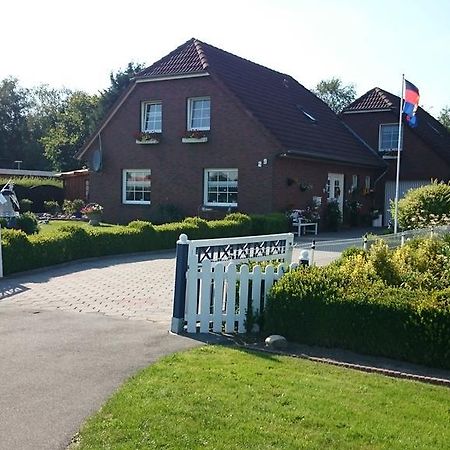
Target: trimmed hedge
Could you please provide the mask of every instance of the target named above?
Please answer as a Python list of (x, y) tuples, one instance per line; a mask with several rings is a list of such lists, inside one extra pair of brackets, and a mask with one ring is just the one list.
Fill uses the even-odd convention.
[[(141, 221), (133, 221), (128, 226), (102, 227), (96, 227), (84, 228), (77, 225), (68, 225), (62, 226), (54, 233), (46, 235), (36, 235), (28, 236), (23, 232), (15, 230), (3, 230), (2, 235), (4, 273), (9, 274), (65, 262), (81, 258), (95, 257), (109, 255), (168, 249), (174, 248), (180, 234), (185, 233), (191, 239), (242, 236), (252, 234), (254, 228), (257, 234), (262, 234), (256, 231), (270, 228), (272, 233), (285, 232), (284, 222), (273, 218), (265, 219), (263, 215), (252, 218), (243, 214), (226, 216), (224, 220), (212, 221), (207, 221), (197, 218), (188, 218), (181, 222), (159, 225), (155, 226), (149, 222)], [(260, 223), (270, 223), (270, 227)]]
[[(290, 340), (311, 345), (343, 348), (367, 354), (384, 356), (432, 366), (450, 369), (450, 289), (441, 279), (439, 289), (424, 284), (421, 279), (407, 287), (401, 280), (389, 280), (377, 272), (376, 256), (380, 258), (380, 246), (372, 253), (350, 252), (336, 264), (321, 268), (301, 268), (285, 275), (272, 288), (265, 309), (264, 332), (271, 334), (281, 334)], [(404, 250), (393, 252), (393, 258), (398, 258)], [(414, 272), (414, 266), (418, 262), (412, 262), (409, 271)], [(421, 246), (431, 246), (426, 239)], [(417, 241), (408, 251), (418, 246)]]

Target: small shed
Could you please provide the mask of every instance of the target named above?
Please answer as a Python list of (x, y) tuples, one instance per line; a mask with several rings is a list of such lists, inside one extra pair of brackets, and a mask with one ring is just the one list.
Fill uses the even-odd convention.
[(57, 174), (63, 179), (64, 198), (68, 200), (81, 199), (85, 201), (86, 203), (89, 202), (89, 169), (81, 169), (79, 170), (70, 171)]

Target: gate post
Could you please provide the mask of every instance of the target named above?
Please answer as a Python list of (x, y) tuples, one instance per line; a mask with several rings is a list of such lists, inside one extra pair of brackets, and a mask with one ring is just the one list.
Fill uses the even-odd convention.
[(177, 242), (176, 253), (176, 259), (175, 282), (174, 293), (173, 312), (171, 326), (171, 332), (178, 334), (182, 332), (184, 327), (185, 315), (186, 285), (186, 275), (188, 264), (188, 256), (189, 242), (186, 234), (181, 234)]

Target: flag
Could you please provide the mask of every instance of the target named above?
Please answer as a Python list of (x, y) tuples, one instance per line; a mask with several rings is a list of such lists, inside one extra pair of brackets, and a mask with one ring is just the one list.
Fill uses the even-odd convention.
[(418, 88), (413, 84), (405, 79), (404, 102), (403, 107), (403, 111), (406, 115), (406, 119), (408, 123), (411, 127), (416, 127), (417, 123), (416, 112), (418, 108), (419, 99), (420, 97)]

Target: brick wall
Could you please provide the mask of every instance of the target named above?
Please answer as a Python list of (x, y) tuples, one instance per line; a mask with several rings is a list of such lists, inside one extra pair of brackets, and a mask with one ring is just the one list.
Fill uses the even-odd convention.
[[(428, 180), (433, 178), (449, 180), (450, 166), (420, 138), (414, 132), (406, 123), (403, 127), (403, 149), (401, 155), (401, 171), (400, 175), (402, 180)], [(388, 123), (398, 123), (398, 116), (391, 112), (375, 112), (371, 113), (343, 114), (342, 119), (360, 136), (374, 149), (378, 151), (379, 131), (379, 124)], [(395, 180), (396, 174), (396, 159), (386, 160), (389, 165), (389, 170), (383, 180)]]
[[(109, 221), (122, 223), (136, 218), (151, 219), (157, 212), (158, 205), (174, 205), (187, 215), (197, 215), (203, 204), (203, 176), (205, 168), (237, 168), (239, 172), (238, 191), (238, 210), (256, 213), (264, 213), (272, 210), (271, 193), (273, 156), (280, 151), (276, 143), (267, 135), (262, 127), (240, 107), (232, 96), (210, 77), (203, 77), (179, 80), (139, 83), (102, 132), (103, 171), (91, 175), (90, 199), (105, 206), (104, 218)], [(208, 143), (192, 144), (183, 144), (180, 139), (186, 129), (187, 97), (211, 96), (211, 128)], [(139, 169), (152, 170), (151, 205), (122, 205), (122, 169)], [(163, 105), (163, 129), (161, 143), (154, 145), (144, 145), (136, 144), (134, 135), (140, 128), (141, 101), (161, 100)], [(258, 161), (268, 158), (268, 164), (262, 168), (257, 167)], [(87, 152), (87, 160), (98, 145), (96, 141)]]

